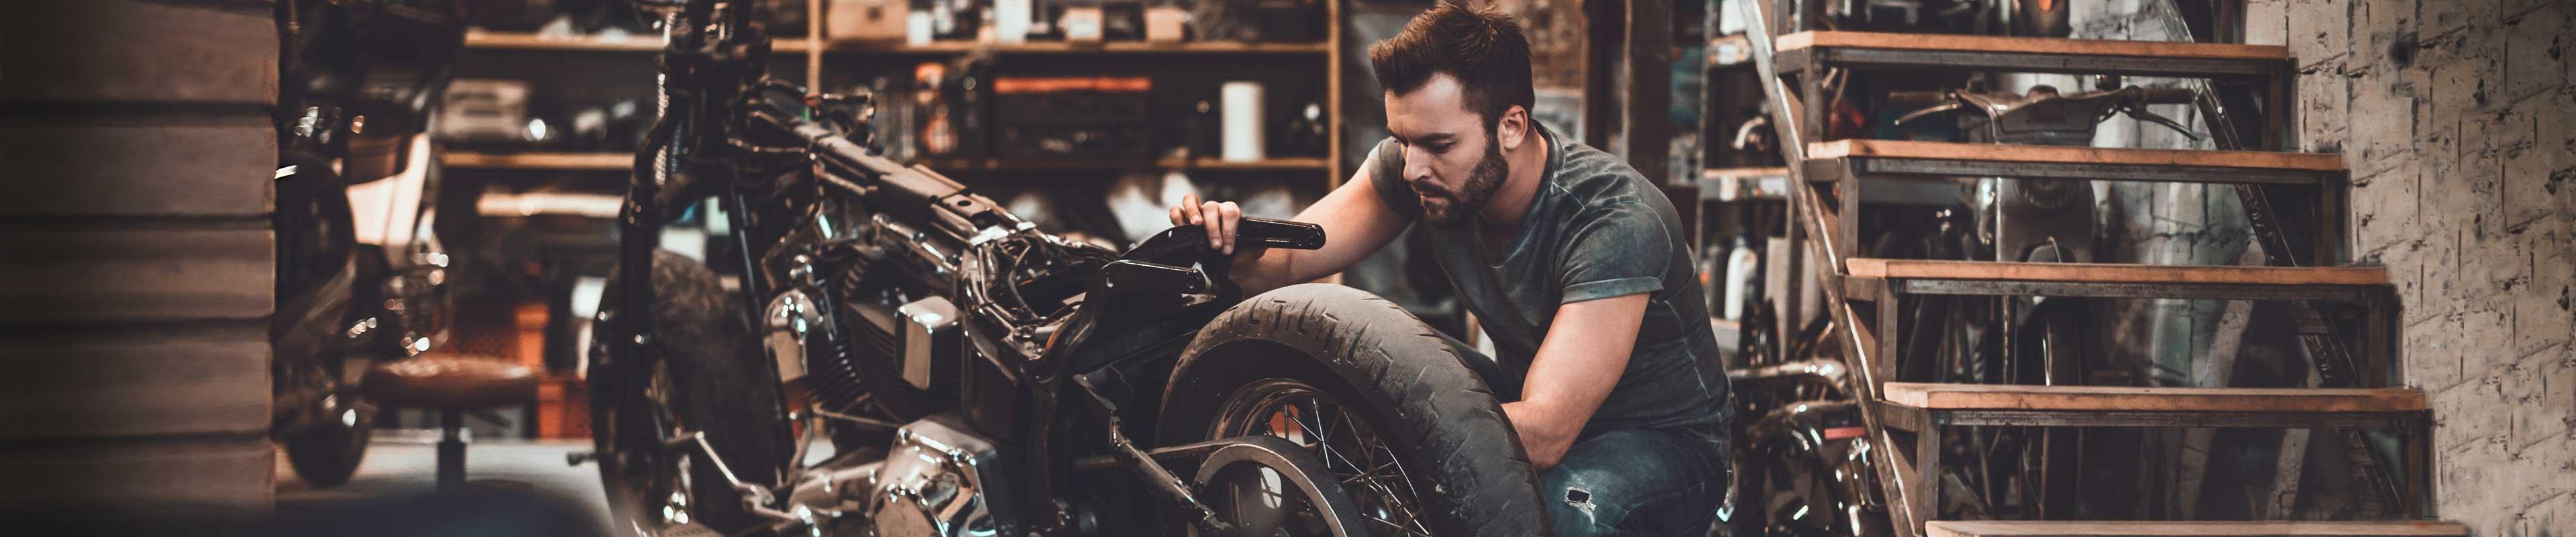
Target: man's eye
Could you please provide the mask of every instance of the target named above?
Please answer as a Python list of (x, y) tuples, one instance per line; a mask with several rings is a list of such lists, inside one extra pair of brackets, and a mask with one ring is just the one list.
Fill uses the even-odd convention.
[(1435, 145), (1427, 146), (1425, 150), (1435, 153), (1446, 153), (1452, 146), (1452, 144), (1439, 144)]

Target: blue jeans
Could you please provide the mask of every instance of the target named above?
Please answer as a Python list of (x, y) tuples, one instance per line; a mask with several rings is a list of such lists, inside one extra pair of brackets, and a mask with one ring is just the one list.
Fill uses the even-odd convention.
[[(1725, 432), (1708, 433), (1667, 428), (1614, 428), (1587, 432), (1553, 467), (1539, 473), (1541, 504), (1547, 507), (1554, 535), (1560, 537), (1615, 536), (1708, 536), (1729, 483)], [(1452, 338), (1450, 342), (1502, 402), (1517, 400), (1522, 376), (1505, 371), (1495, 360)]]
[(1707, 536), (1725, 490), (1728, 468), (1722, 464), (1722, 453), (1709, 453), (1708, 443), (1684, 431), (1661, 429), (1622, 429), (1605, 432), (1578, 441), (1557, 465), (1539, 474), (1542, 504), (1548, 506), (1555, 535), (1562, 537), (1626, 535), (1678, 536)]

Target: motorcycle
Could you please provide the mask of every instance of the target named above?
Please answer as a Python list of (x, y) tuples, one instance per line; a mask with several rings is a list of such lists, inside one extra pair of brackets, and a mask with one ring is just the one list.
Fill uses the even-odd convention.
[(416, 356), (445, 340), (448, 312), (445, 279), (448, 258), (433, 229), (440, 172), (436, 150), (423, 135), (462, 43), (463, 26), (456, 5), (434, 0), (325, 1), (307, 0), (275, 3), (284, 50), (281, 60), (281, 104), (278, 108), (279, 168), (276, 174), (279, 308), (271, 323), (273, 438), (286, 452), (291, 468), (309, 485), (328, 487), (345, 483), (362, 460), (372, 430), (374, 407), (363, 401), (355, 381), (371, 362)]
[[(1910, 354), (1940, 358), (1913, 362), (1899, 377), (1930, 382), (2051, 385), (2111, 385), (2131, 383), (2097, 358), (2103, 355), (2091, 330), (2092, 309), (2081, 299), (2038, 297), (2009, 298), (1924, 296), (1906, 306), (1912, 329), (1898, 335)], [(2098, 261), (2095, 246), (2100, 240), (2096, 187), (2092, 182), (1975, 178), (1967, 209), (1941, 212), (1928, 235), (1883, 241), (1878, 255), (1946, 259), (2007, 260), (2038, 263), (2084, 263)], [(2079, 456), (2100, 462), (2134, 456), (2135, 443), (2109, 438), (2135, 432), (1982, 428), (1960, 437), (1971, 456), (1944, 476), (1943, 486), (1963, 491), (1947, 509), (1975, 517), (2034, 518), (2066, 515), (2117, 492), (2073, 493), (2081, 482), (2120, 482), (2113, 464), (2077, 464)], [(1931, 103), (1894, 120), (1899, 125), (1951, 115), (1966, 142), (2090, 147), (2099, 122), (2123, 114), (2197, 139), (2199, 135), (2179, 122), (2148, 110), (2150, 104), (2191, 104), (2192, 90), (2121, 87), (2116, 77), (2102, 77), (2096, 91), (2064, 95), (2052, 86), (2037, 85), (2024, 94), (1965, 91), (1891, 94), (1890, 103)]]
[[(929, 167), (901, 165), (870, 150), (868, 98), (817, 94), (767, 76), (768, 39), (745, 3), (638, 1), (665, 18), (661, 112), (638, 156), (621, 215), (619, 259), (597, 318), (604, 331), (588, 357), (595, 452), (573, 460), (596, 462), (618, 524), (635, 534), (776, 533), (859, 535), (1544, 535), (1533, 472), (1491, 392), (1433, 330), (1386, 301), (1346, 287), (1305, 283), (1245, 298), (1201, 226), (1172, 227), (1123, 252), (1047, 234)], [(739, 246), (713, 265), (656, 248), (663, 224), (712, 196)], [(1236, 240), (1273, 248), (1319, 248), (1327, 239), (1318, 225), (1246, 218)]]

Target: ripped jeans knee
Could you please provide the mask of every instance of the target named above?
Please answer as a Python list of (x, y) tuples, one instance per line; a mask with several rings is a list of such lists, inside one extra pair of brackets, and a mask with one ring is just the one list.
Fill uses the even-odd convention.
[(1725, 480), (1724, 453), (1708, 453), (1705, 444), (1675, 432), (1650, 430), (1621, 430), (1604, 433), (1578, 443), (1557, 466), (1540, 474), (1542, 503), (1547, 507), (1555, 534), (1561, 537), (1624, 535), (1704, 535), (1714, 518)]

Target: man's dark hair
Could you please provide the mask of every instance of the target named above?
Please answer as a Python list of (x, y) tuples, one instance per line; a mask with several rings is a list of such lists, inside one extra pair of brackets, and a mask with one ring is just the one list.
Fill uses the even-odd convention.
[(1400, 95), (1423, 87), (1435, 73), (1447, 73), (1461, 83), (1465, 108), (1482, 116), (1486, 130), (1492, 130), (1512, 105), (1528, 110), (1535, 106), (1529, 45), (1522, 28), (1509, 16), (1491, 7), (1470, 7), (1462, 0), (1442, 0), (1432, 8), (1410, 20), (1400, 34), (1371, 46), (1370, 55), (1374, 73), (1382, 86)]

